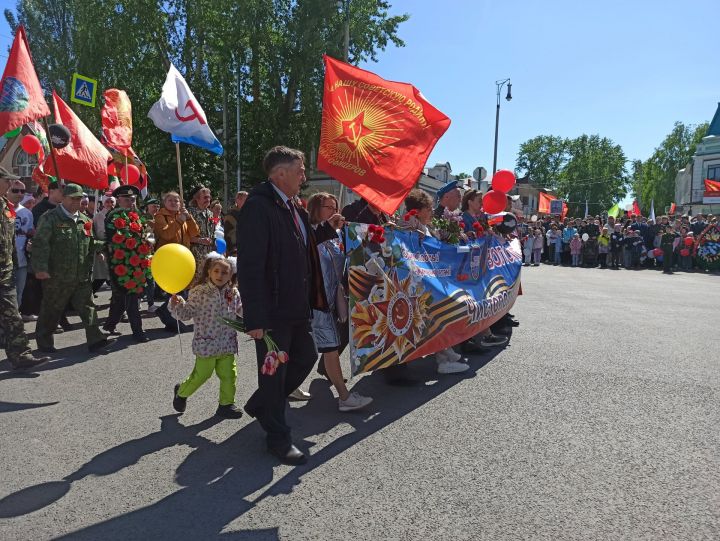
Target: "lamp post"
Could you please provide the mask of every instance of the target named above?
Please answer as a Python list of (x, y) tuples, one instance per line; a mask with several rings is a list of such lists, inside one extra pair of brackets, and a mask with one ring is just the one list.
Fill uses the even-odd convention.
[(493, 169), (493, 175), (497, 170), (497, 157), (498, 135), (499, 124), (500, 104), (501, 101), (500, 96), (502, 88), (507, 83), (507, 91), (506, 100), (511, 101), (512, 97), (511, 92), (512, 84), (509, 77), (506, 79), (496, 81), (497, 97), (496, 118), (494, 148)]

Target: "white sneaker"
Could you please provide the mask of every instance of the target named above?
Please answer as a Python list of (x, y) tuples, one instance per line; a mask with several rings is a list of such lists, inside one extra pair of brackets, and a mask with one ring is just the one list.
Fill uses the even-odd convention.
[(307, 401), (311, 399), (312, 395), (308, 392), (305, 391), (300, 388), (296, 388), (291, 394), (290, 392), (289, 398), (296, 400)]
[(351, 392), (346, 400), (338, 399), (339, 411), (344, 412), (356, 410), (363, 408), (373, 402), (373, 398), (363, 396), (355, 392)]
[(464, 372), (470, 368), (469, 365), (463, 363), (457, 362), (443, 362), (438, 364), (437, 370), (439, 374), (451, 374)]

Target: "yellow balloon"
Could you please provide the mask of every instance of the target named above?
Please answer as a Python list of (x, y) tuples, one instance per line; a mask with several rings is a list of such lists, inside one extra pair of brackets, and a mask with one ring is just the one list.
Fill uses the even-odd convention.
[(185, 289), (191, 282), (195, 273), (196, 266), (194, 257), (188, 248), (181, 244), (175, 243), (171, 243), (163, 246), (157, 250), (153, 256), (151, 263), (151, 272), (156, 283), (165, 291), (171, 294), (176, 294)]

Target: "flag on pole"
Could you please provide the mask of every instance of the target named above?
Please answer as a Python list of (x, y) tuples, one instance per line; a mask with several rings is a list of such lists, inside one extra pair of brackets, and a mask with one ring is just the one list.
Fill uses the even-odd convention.
[(632, 204), (632, 214), (636, 216), (642, 216), (642, 214), (638, 203), (635, 199)]
[[(556, 197), (544, 192), (539, 192), (538, 205), (538, 213), (549, 214), (551, 213), (550, 202), (557, 199)], [(567, 214), (568, 210), (567, 204), (563, 201), (561, 218), (564, 219)]]
[[(112, 157), (108, 151), (76, 115), (72, 109), (53, 91), (54, 114), (56, 123), (64, 125), (69, 131), (71, 135), (69, 144), (63, 148), (55, 150), (58, 167), (62, 174), (62, 178), (94, 189), (105, 189), (108, 185), (107, 166)], [(43, 168), (46, 174), (57, 176), (51, 155), (45, 161)]]
[(587, 218), (589, 215), (588, 201), (586, 199), (585, 204), (585, 217)]
[(651, 199), (651, 206), (648, 219), (654, 221), (655, 223), (656, 218), (654, 208), (654, 199)]
[(223, 147), (212, 131), (207, 123), (207, 117), (182, 76), (171, 63), (164, 85), (163, 83), (161, 98), (150, 109), (148, 116), (159, 129), (171, 134), (171, 140), (175, 143), (182, 142), (200, 147), (219, 155), (223, 154)]
[(46, 102), (32, 62), (24, 28), (23, 26), (18, 26), (5, 69), (0, 84), (0, 136), (38, 118), (47, 116), (51, 113)]
[(618, 203), (615, 203), (607, 212), (608, 216), (612, 216), (612, 217), (616, 218), (620, 215), (621, 211), (620, 207)]
[(104, 103), (101, 111), (102, 129), (105, 141), (107, 145), (120, 151), (125, 155), (130, 157), (132, 153), (131, 149), (133, 128), (132, 127), (132, 112), (131, 103), (125, 91), (112, 88), (107, 90), (103, 93)]
[(673, 201), (670, 206), (669, 213), (667, 213), (671, 215), (675, 214), (676, 210), (676, 205)]
[(439, 139), (450, 125), (450, 119), (429, 103), (415, 87), (406, 83), (388, 81), (375, 74), (324, 55), (325, 73), (321, 137), (318, 155), (318, 167), (360, 195), (373, 205), (390, 214), (394, 213), (417, 182), (430, 153)]

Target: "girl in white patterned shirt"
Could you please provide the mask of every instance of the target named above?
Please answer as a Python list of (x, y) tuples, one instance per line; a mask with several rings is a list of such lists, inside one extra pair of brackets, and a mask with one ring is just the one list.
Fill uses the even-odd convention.
[(234, 405), (237, 375), (235, 356), (237, 352), (237, 335), (236, 331), (220, 322), (219, 317), (233, 318), (242, 315), (242, 304), (238, 290), (235, 285), (236, 263), (235, 258), (227, 258), (215, 252), (211, 252), (205, 258), (203, 268), (196, 286), (191, 289), (187, 301), (175, 294), (170, 301), (170, 311), (177, 320), (194, 320), (194, 331), (192, 349), (196, 357), (194, 369), (182, 383), (175, 386), (173, 406), (176, 411), (185, 412), (186, 400), (215, 372), (220, 380), (220, 391), (219, 406), (215, 415), (224, 418), (240, 418), (243, 412)]

